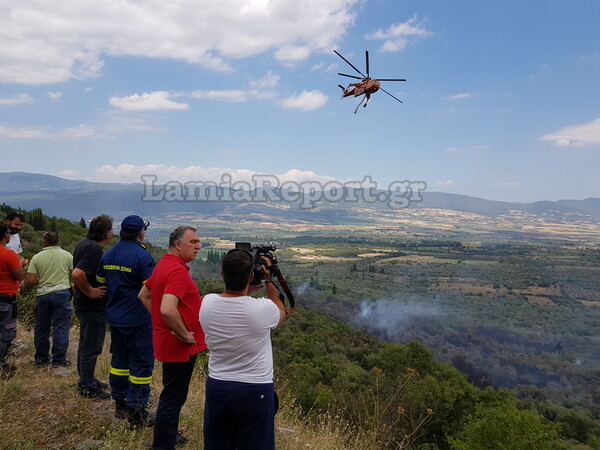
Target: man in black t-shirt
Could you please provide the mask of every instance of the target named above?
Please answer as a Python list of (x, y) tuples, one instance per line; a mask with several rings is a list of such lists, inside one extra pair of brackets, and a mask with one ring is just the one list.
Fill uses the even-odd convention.
[(111, 399), (111, 395), (103, 390), (108, 386), (95, 378), (95, 370), (97, 358), (101, 354), (104, 342), (106, 327), (106, 287), (100, 285), (96, 279), (96, 272), (103, 253), (102, 247), (109, 242), (113, 235), (112, 230), (113, 218), (104, 214), (96, 217), (91, 221), (86, 238), (80, 241), (75, 249), (73, 259), (73, 277), (75, 285), (74, 308), (80, 323), (80, 332), (77, 359), (77, 368), (79, 375), (79, 389), (82, 396), (90, 398)]

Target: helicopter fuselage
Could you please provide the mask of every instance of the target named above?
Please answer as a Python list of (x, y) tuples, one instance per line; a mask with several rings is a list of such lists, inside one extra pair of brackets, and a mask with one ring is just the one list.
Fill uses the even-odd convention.
[(378, 91), (380, 87), (380, 84), (378, 80), (370, 78), (366, 78), (358, 83), (353, 83), (349, 84), (347, 88), (342, 92), (342, 97), (354, 96), (356, 97), (363, 94), (370, 95)]

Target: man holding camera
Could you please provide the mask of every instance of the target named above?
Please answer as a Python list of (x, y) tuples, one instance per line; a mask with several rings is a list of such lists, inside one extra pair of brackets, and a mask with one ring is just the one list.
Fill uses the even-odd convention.
[(209, 350), (209, 376), (206, 383), (204, 422), (204, 450), (229, 449), (275, 449), (274, 418), (277, 408), (273, 382), (273, 361), (270, 332), (286, 319), (285, 308), (271, 279), (271, 261), (265, 256), (261, 256), (263, 264), (263, 282), (268, 298), (253, 298), (248, 295), (259, 287), (250, 285), (255, 275), (253, 256), (247, 250), (233, 249), (225, 256), (222, 263), (222, 274), (226, 290), (221, 294), (210, 294), (205, 296), (200, 311), (200, 320)]

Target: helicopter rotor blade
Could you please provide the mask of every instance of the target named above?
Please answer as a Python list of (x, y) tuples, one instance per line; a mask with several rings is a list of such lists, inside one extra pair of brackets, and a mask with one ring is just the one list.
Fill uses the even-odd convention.
[(405, 79), (383, 79), (379, 78), (376, 80), (381, 81), (408, 81)]
[(384, 92), (391, 97), (401, 103), (403, 103), (402, 101), (384, 89), (380, 87), (379, 90), (383, 91)]
[(369, 73), (369, 55), (368, 51), (365, 51), (366, 61), (366, 68), (367, 78), (371, 77), (370, 76)]
[(337, 74), (343, 76), (344, 76), (360, 80), (363, 80), (364, 78), (359, 77), (351, 75), (340, 73)]
[(339, 56), (341, 58), (349, 65), (358, 73), (364, 78), (366, 78), (364, 74), (361, 72), (351, 63), (344, 57), (338, 52), (335, 50), (333, 50), (335, 54)]

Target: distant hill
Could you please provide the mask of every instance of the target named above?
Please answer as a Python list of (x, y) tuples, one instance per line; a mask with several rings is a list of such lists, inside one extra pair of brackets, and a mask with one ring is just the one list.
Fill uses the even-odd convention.
[[(102, 183), (65, 179), (50, 175), (20, 172), (0, 173), (0, 202), (27, 209), (42, 208), (45, 214), (77, 220), (82, 217), (88, 218), (103, 213), (119, 216), (133, 212), (143, 215), (155, 216), (175, 212), (196, 212), (202, 214), (242, 213), (269, 216), (283, 220), (329, 221), (368, 221), (370, 211), (390, 209), (385, 202), (349, 201), (328, 202), (322, 201), (315, 203), (314, 208), (302, 209), (301, 204), (310, 204), (303, 197), (291, 203), (279, 202), (201, 201), (144, 201), (144, 185), (140, 183)], [(564, 221), (600, 218), (600, 198), (591, 198), (580, 200), (542, 201), (531, 203), (513, 203), (487, 200), (469, 196), (426, 191), (422, 193), (423, 201), (410, 203), (409, 209), (431, 208), (447, 210), (493, 217), (515, 211), (522, 211), (530, 214), (551, 216), (555, 219)]]

